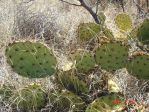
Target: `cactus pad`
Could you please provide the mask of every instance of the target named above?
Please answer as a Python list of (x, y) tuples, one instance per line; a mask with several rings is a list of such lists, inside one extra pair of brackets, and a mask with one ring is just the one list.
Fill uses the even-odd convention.
[(78, 32), (78, 40), (82, 42), (86, 42), (90, 40), (91, 39), (101, 31), (100, 25), (99, 25), (95, 23), (82, 23), (79, 25)]
[(113, 110), (117, 110), (121, 108), (123, 104), (122, 102), (122, 98), (119, 96), (114, 94), (112, 95), (107, 96), (103, 96), (101, 97), (96, 99), (90, 104), (89, 105), (86, 110), (85, 112), (112, 112)]
[(79, 53), (78, 54), (76, 57), (76, 67), (79, 72), (84, 72), (85, 73), (94, 68), (95, 64), (95, 62), (94, 58), (91, 53), (86, 52), (82, 53), (83, 52)]
[(143, 79), (148, 80), (149, 78), (149, 68), (148, 70), (149, 66), (149, 56), (147, 55), (142, 55), (138, 56), (134, 56), (134, 58), (130, 60), (130, 62), (128, 64), (128, 68), (127, 68), (130, 74), (134, 75), (135, 76), (140, 79)]
[(30, 86), (24, 88), (16, 93), (14, 99), (16, 99), (15, 102), (15, 106), (16, 104), (18, 108), (21, 109), (22, 109), (27, 111), (32, 110), (32, 111), (39, 110), (43, 107), (44, 107), (46, 102), (45, 103), (45, 98), (46, 96), (42, 89), (40, 88), (42, 87), (36, 84), (32, 85), (28, 85)]
[(89, 91), (89, 90), (86, 83), (83, 81), (78, 79), (78, 77), (73, 75), (74, 74), (69, 73), (71, 74), (67, 73), (64, 73), (59, 75), (59, 80), (64, 87), (68, 90), (71, 91), (76, 94), (80, 95), (84, 93), (88, 93)]
[(97, 64), (101, 66), (101, 68), (102, 68), (108, 71), (114, 71), (121, 68), (125, 67), (126, 61), (127, 61), (128, 51), (128, 47), (123, 45), (121, 44), (123, 43), (118, 42), (116, 43), (109, 43), (101, 45), (102, 46), (98, 48), (95, 53), (95, 57)]
[(129, 31), (132, 27), (132, 21), (130, 17), (128, 17), (130, 16), (124, 13), (122, 14), (120, 14), (116, 16), (115, 21), (116, 24), (119, 29), (123, 31)]
[(85, 108), (85, 104), (81, 98), (74, 94), (68, 91), (64, 91), (61, 93), (55, 93), (49, 94), (49, 102), (52, 106), (51, 111), (54, 112), (67, 112), (71, 110), (72, 111), (73, 109), (73, 112), (80, 112)]
[(145, 19), (147, 20), (144, 20), (143, 25), (142, 23), (141, 27), (138, 28), (138, 31), (137, 36), (140, 41), (145, 44), (149, 44), (149, 19)]
[(6, 48), (6, 54), (9, 65), (10, 64), (14, 71), (15, 71), (19, 74), (26, 77), (35, 78), (39, 78), (44, 77), (48, 75), (51, 75), (55, 73), (56, 60), (52, 53), (48, 49), (48, 48), (40, 43), (33, 43), (28, 41), (26, 42), (19, 42), (11, 44)]

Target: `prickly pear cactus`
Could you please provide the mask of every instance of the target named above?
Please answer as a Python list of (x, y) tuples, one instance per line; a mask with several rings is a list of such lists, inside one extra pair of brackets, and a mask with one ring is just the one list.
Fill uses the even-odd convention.
[(89, 105), (87, 108), (85, 112), (112, 112), (113, 110), (117, 111), (115, 110), (119, 110), (123, 107), (122, 98), (119, 96), (114, 94), (112, 95), (107, 96), (103, 96), (101, 97), (96, 99), (90, 104)]
[(132, 21), (130, 17), (128, 17), (130, 16), (124, 13), (120, 14), (118, 14), (115, 19), (115, 22), (118, 28), (123, 31), (129, 31), (132, 27)]
[(75, 74), (67, 73), (62, 73), (64, 74), (59, 74), (58, 78), (59, 76), (59, 80), (64, 87), (68, 90), (73, 92), (74, 93), (79, 95), (88, 93), (89, 91), (87, 84), (83, 81), (78, 79), (78, 77), (76, 76), (73, 75)]
[(138, 29), (137, 36), (140, 41), (144, 44), (149, 44), (149, 19), (148, 19), (144, 20), (144, 21), (140, 27)]
[(77, 71), (81, 72), (86, 73), (90, 70), (94, 68), (95, 64), (95, 60), (92, 54), (88, 52), (81, 52), (77, 54), (75, 58), (76, 62), (76, 65)]
[(149, 66), (149, 55), (139, 55), (141, 56), (137, 55), (139, 56), (134, 56), (134, 58), (130, 60), (129, 64), (128, 62), (128, 67), (127, 68), (130, 74), (134, 75), (135, 76), (140, 79), (143, 79), (148, 80), (149, 78), (149, 68), (148, 70)]
[(44, 107), (46, 102), (45, 98), (46, 96), (46, 95), (42, 89), (41, 86), (40, 86), (36, 84), (32, 84), (34, 85), (30, 85), (27, 87), (23, 88), (23, 89), (18, 91), (15, 95), (14, 100), (15, 101), (14, 105), (16, 105), (19, 109), (29, 111), (37, 111)]
[(44, 77), (49, 75), (49, 76), (55, 73), (56, 60), (51, 51), (45, 46), (40, 43), (35, 43), (27, 41), (28, 42), (19, 42), (10, 44), (6, 49), (6, 54), (9, 65), (10, 64), (14, 71), (15, 71), (20, 75), (27, 77), (34, 78), (39, 78)]
[(85, 107), (85, 102), (83, 102), (83, 100), (78, 96), (68, 91), (64, 91), (61, 93), (55, 93), (49, 94), (49, 102), (52, 106), (51, 108), (51, 112), (69, 112), (67, 111), (79, 112), (83, 111), (83, 110)]
[(88, 41), (97, 35), (101, 30), (101, 29), (100, 25), (99, 25), (95, 23), (81, 23), (78, 28), (78, 41), (81, 42), (87, 42)]
[(118, 69), (122, 68), (126, 66), (126, 64), (128, 53), (128, 46), (126, 46), (119, 42), (115, 43), (107, 43), (100, 46), (95, 52), (95, 57), (97, 64), (101, 66), (101, 68), (106, 70), (109, 71), (114, 71)]

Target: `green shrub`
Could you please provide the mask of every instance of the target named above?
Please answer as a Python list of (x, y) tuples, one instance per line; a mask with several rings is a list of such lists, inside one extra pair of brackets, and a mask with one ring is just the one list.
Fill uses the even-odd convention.
[(49, 102), (52, 106), (50, 110), (52, 112), (66, 112), (71, 111), (76, 112), (80, 112), (85, 108), (85, 104), (81, 98), (74, 94), (68, 91), (64, 91), (66, 92), (58, 93), (53, 93), (49, 94)]
[(128, 53), (128, 47), (123, 45), (121, 44), (123, 43), (118, 42), (116, 43), (107, 43), (100, 46), (102, 47), (97, 48), (96, 52), (95, 53), (95, 57), (97, 64), (101, 66), (101, 68), (106, 70), (109, 71), (114, 71), (118, 69), (122, 68), (126, 66), (126, 64)]
[(148, 19), (144, 20), (144, 21), (140, 27), (138, 29), (137, 36), (140, 41), (144, 44), (149, 44), (149, 19)]
[(39, 78), (44, 77), (49, 75), (49, 76), (55, 73), (56, 60), (51, 51), (45, 46), (40, 43), (33, 43), (28, 41), (26, 42), (21, 42), (13, 43), (9, 45), (8, 46), (6, 50), (6, 54), (9, 65), (10, 64), (14, 71), (15, 71), (20, 75), (27, 77), (34, 78)]
[(81, 23), (78, 28), (78, 41), (81, 42), (87, 42), (88, 41), (97, 35), (101, 30), (101, 29), (100, 25), (99, 25), (95, 23)]
[(124, 31), (127, 31), (131, 29), (132, 27), (132, 21), (130, 17), (128, 17), (130, 16), (124, 13), (122, 14), (120, 14), (116, 16), (115, 21), (116, 24), (118, 28)]
[(134, 58), (129, 61), (127, 68), (130, 74), (134, 75), (135, 76), (140, 79), (143, 79), (148, 80), (149, 78), (149, 68), (148, 70), (149, 66), (149, 56), (147, 55), (141, 55), (139, 56), (134, 56)]
[(115, 94), (107, 96), (103, 96), (101, 97), (96, 99), (90, 104), (89, 105), (86, 110), (85, 112), (112, 112), (113, 110), (117, 110), (121, 108), (123, 105), (122, 103), (121, 105), (122, 98), (119, 96)]
[(62, 73), (64, 74), (59, 74), (59, 80), (62, 85), (68, 90), (78, 95), (87, 94), (89, 91), (87, 84), (83, 81), (78, 79), (78, 77), (76, 76), (73, 75), (75, 74), (67, 73)]

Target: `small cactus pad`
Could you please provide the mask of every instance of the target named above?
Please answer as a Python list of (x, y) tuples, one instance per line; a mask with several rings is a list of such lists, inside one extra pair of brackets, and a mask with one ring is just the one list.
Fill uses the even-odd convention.
[(27, 77), (34, 78), (39, 78), (44, 77), (48, 75), (50, 76), (51, 75), (55, 73), (56, 60), (52, 53), (48, 49), (48, 48), (40, 43), (33, 43), (28, 41), (26, 42), (19, 42), (10, 44), (6, 49), (6, 54), (8, 62), (14, 70), (15, 71), (20, 75)]
[(130, 16), (124, 13), (122, 14), (120, 14), (116, 16), (115, 21), (116, 24), (119, 29), (123, 31), (129, 31), (132, 27), (132, 21), (130, 17), (128, 17)]
[(100, 25), (99, 25), (95, 23), (82, 23), (79, 25), (78, 32), (78, 40), (82, 42), (86, 42), (90, 40), (91, 39), (101, 31)]
[(123, 45), (122, 43), (118, 42), (116, 43), (109, 43), (101, 45), (101, 47), (97, 48), (96, 52), (95, 53), (95, 57), (97, 64), (101, 66), (101, 68), (102, 68), (108, 71), (114, 71), (118, 69), (120, 69), (126, 66), (124, 65), (126, 64), (125, 62), (127, 61), (128, 51), (128, 47)]
[(149, 19), (145, 19), (147, 20), (144, 20), (143, 25), (142, 23), (141, 27), (138, 28), (138, 32), (137, 35), (138, 39), (144, 44), (149, 44)]
[(51, 108), (51, 112), (67, 112), (71, 110), (72, 111), (73, 109), (73, 112), (79, 112), (83, 111), (84, 107), (85, 109), (85, 104), (82, 99), (78, 96), (68, 91), (64, 91), (61, 93), (55, 93), (49, 94), (49, 102), (52, 106)]
[(67, 90), (72, 91), (72, 92), (77, 94), (80, 95), (84, 93), (88, 93), (89, 91), (89, 90), (86, 83), (83, 81), (78, 79), (78, 77), (77, 77), (72, 74), (66, 73), (61, 74), (59, 76), (59, 80), (61, 83)]
[(40, 86), (36, 84), (32, 84), (34, 85), (29, 85), (29, 86), (24, 88), (16, 93), (14, 99), (15, 99), (15, 103), (14, 103), (18, 108), (24, 110), (29, 111), (33, 110), (31, 111), (39, 110), (45, 106), (46, 101), (45, 99), (46, 95), (43, 91), (41, 87), (42, 86)]
[(134, 58), (130, 60), (129, 64), (128, 62), (128, 67), (127, 68), (130, 74), (134, 75), (135, 76), (140, 79), (143, 79), (148, 80), (149, 78), (149, 55), (142, 55), (138, 56), (134, 56)]
[(78, 53), (78, 55), (76, 57), (76, 67), (79, 72), (84, 72), (85, 73), (94, 68), (95, 64), (95, 62), (94, 58), (91, 53), (85, 52), (83, 53)]
[(85, 112), (112, 112), (113, 110), (117, 110), (121, 108), (123, 104), (122, 102), (122, 98), (119, 96), (114, 94), (112, 95), (107, 96), (103, 96), (101, 97), (96, 99), (90, 104), (89, 105), (86, 110)]

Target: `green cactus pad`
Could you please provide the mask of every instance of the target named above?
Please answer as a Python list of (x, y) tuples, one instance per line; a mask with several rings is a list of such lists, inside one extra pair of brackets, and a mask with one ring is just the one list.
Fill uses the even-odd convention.
[(76, 112), (80, 112), (85, 108), (85, 104), (82, 99), (78, 96), (68, 91), (65, 91), (61, 93), (55, 93), (49, 94), (49, 103), (52, 105), (51, 112), (67, 112), (71, 110), (71, 111)]
[(129, 64), (128, 62), (128, 67), (127, 68), (130, 74), (134, 75), (135, 76), (140, 79), (143, 79), (148, 80), (149, 78), (149, 55), (142, 55), (138, 56), (134, 56), (134, 58), (130, 60)]
[(117, 15), (115, 19), (115, 24), (116, 22), (117, 27), (123, 31), (129, 31), (132, 27), (132, 21), (130, 17), (128, 16), (130, 15), (128, 15), (124, 13), (122, 14)]
[(86, 83), (83, 81), (78, 79), (78, 77), (73, 75), (74, 74), (69, 73), (71, 74), (67, 73), (62, 73), (64, 74), (59, 74), (59, 80), (64, 87), (68, 90), (73, 92), (74, 93), (79, 95), (88, 93), (89, 91), (89, 90)]
[(139, 26), (137, 36), (140, 41), (144, 44), (149, 44), (149, 19), (148, 19), (144, 20), (144, 21), (140, 27)]
[(82, 51), (81, 53), (77, 53), (79, 54), (75, 57), (76, 61), (76, 65), (77, 71), (81, 72), (86, 73), (90, 70), (94, 68), (95, 64), (95, 62), (94, 58), (91, 53), (85, 52), (83, 53)]
[(107, 96), (103, 96), (101, 97), (96, 99), (90, 104), (89, 105), (86, 110), (85, 112), (111, 112), (112, 110), (116, 110), (120, 109), (123, 105), (122, 98), (119, 96), (114, 94), (112, 95)]
[(45, 106), (46, 102), (45, 98), (46, 96), (46, 95), (42, 89), (41, 86), (40, 86), (36, 84), (32, 85), (29, 86), (24, 88), (16, 93), (14, 99), (15, 99), (15, 103), (14, 103), (18, 108), (24, 110), (29, 111), (33, 110), (31, 111), (39, 110)]
[(49, 49), (45, 46), (40, 43), (33, 43), (28, 41), (26, 42), (19, 42), (10, 44), (6, 49), (6, 54), (9, 65), (10, 64), (14, 71), (15, 71), (20, 75), (27, 77), (34, 78), (39, 78), (47, 76), (49, 76), (55, 73), (56, 60), (55, 58)]
[(98, 34), (101, 30), (101, 29), (100, 25), (99, 25), (95, 23), (82, 23), (79, 25), (78, 32), (78, 40), (81, 42), (87, 42), (88, 41)]
[(118, 42), (116, 43), (109, 43), (101, 45), (102, 46), (98, 48), (95, 53), (95, 57), (97, 64), (101, 66), (101, 68), (106, 70), (109, 71), (114, 71), (118, 69), (120, 69), (126, 66), (126, 64), (128, 53), (128, 47), (123, 45), (121, 44), (123, 43)]

